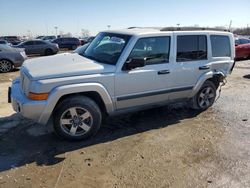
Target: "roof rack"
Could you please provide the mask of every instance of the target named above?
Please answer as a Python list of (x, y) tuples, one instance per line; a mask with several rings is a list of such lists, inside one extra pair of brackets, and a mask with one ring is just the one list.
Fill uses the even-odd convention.
[(221, 28), (217, 28), (203, 27), (163, 27), (165, 28), (161, 28), (160, 31), (197, 31), (204, 30), (202, 31), (206, 30), (221, 31), (230, 32), (229, 30)]
[(160, 31), (198, 31), (203, 30), (203, 31), (207, 30), (220, 31), (230, 32), (230, 30), (221, 28), (204, 27), (203, 27), (130, 27), (126, 29), (156, 29)]

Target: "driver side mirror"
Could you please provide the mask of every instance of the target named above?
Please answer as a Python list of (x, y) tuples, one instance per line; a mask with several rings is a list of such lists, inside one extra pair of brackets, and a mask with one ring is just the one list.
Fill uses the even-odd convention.
[(123, 70), (131, 70), (137, 68), (146, 66), (145, 65), (145, 59), (143, 58), (130, 58), (132, 59), (128, 59), (125, 63), (122, 69)]

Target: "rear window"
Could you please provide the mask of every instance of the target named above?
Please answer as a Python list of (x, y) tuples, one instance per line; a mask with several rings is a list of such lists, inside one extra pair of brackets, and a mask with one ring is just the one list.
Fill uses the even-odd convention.
[(176, 61), (179, 62), (192, 61), (203, 60), (207, 59), (207, 37), (204, 35), (185, 35), (181, 36), (177, 36), (177, 57)]
[(210, 37), (212, 49), (212, 56), (215, 57), (231, 57), (230, 41), (228, 36), (215, 35), (211, 35)]

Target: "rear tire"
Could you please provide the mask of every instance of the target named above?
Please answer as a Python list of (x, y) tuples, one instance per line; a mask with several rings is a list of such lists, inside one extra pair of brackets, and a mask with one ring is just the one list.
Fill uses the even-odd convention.
[(197, 110), (203, 111), (207, 109), (212, 106), (215, 100), (216, 96), (216, 87), (214, 83), (208, 80), (203, 84), (203, 85), (196, 95), (191, 99), (191, 108)]
[(102, 120), (102, 114), (97, 104), (91, 99), (87, 97), (83, 96), (76, 96), (70, 97), (65, 99), (57, 106), (53, 115), (54, 123), (54, 129), (56, 134), (62, 138), (73, 141), (78, 140), (83, 140), (88, 138), (96, 134), (100, 127)]
[(4, 60), (0, 60), (0, 72), (5, 73), (12, 71), (14, 67), (13, 66), (12, 62), (11, 62), (8, 60), (2, 59)]
[(77, 47), (78, 46), (74, 45), (71, 47), (71, 50), (75, 50)]

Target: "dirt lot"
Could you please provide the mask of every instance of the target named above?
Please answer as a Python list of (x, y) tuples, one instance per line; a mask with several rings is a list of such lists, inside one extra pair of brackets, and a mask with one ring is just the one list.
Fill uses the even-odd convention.
[(10, 105), (6, 103), (7, 99), (7, 88), (10, 84), (9, 80), (18, 75), (19, 71), (0, 75), (0, 187), (110, 187), (215, 187), (250, 187), (250, 86), (250, 61), (239, 61), (233, 73), (229, 78), (227, 85), (223, 87), (221, 97), (212, 108), (202, 113), (196, 113), (181, 105), (164, 107), (109, 119), (102, 127), (96, 137), (88, 141), (71, 143), (59, 140), (52, 134), (47, 132), (45, 128), (29, 120), (22, 118), (13, 112)]

